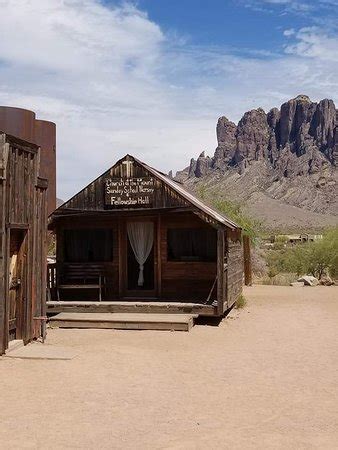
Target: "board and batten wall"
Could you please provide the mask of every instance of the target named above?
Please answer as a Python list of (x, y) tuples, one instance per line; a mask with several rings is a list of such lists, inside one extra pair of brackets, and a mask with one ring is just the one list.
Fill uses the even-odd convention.
[(43, 331), (41, 317), (45, 316), (46, 288), (46, 257), (47, 223), (47, 180), (39, 178), (40, 160), (40, 150), (38, 146), (0, 132), (0, 354), (4, 353), (8, 345), (9, 334), (8, 330), (9, 322), (9, 285), (10, 239), (11, 231), (20, 230), (24, 237), (22, 242), (23, 252), (21, 279), (22, 305), (20, 305), (20, 329), (16, 331), (25, 344), (36, 338), (40, 337)]
[[(216, 286), (214, 286), (216, 275), (216, 262), (206, 262), (198, 261), (194, 262), (186, 261), (168, 261), (168, 254), (167, 236), (170, 229), (194, 228), (207, 229), (213, 228), (204, 222), (194, 214), (183, 213), (181, 214), (167, 214), (160, 217), (161, 269), (161, 276), (162, 280), (161, 295), (163, 299), (174, 299), (178, 301), (206, 302), (210, 293), (210, 300), (216, 300)], [(213, 287), (213, 293), (210, 292)]]
[(226, 233), (227, 239), (227, 278), (226, 282), (227, 286), (227, 304), (225, 309), (228, 309), (232, 307), (242, 293), (243, 283), (243, 247), (242, 243), (241, 234), (239, 230), (232, 231), (228, 229)]

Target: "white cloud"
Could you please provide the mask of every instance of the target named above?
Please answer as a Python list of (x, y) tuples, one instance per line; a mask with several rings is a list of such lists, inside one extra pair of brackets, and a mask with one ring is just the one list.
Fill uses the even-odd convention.
[(295, 35), (295, 30), (293, 28), (285, 30), (283, 34), (285, 35), (283, 36), (289, 37)]
[[(311, 0), (307, 0), (303, 1), (299, 0), (246, 0), (246, 6), (255, 9), (260, 8), (266, 11), (269, 11), (269, 7), (273, 8), (274, 7), (282, 7), (286, 11), (303, 14), (312, 11), (316, 9), (316, 3)], [(326, 0), (329, 1), (336, 1), (334, 0)], [(319, 0), (318, 4), (322, 1)]]
[(338, 102), (337, 60), (329, 56), (336, 44), (335, 38), (321, 34), (320, 30), (304, 29), (287, 36), (288, 42), (285, 55), (274, 56), (262, 49), (244, 58), (219, 48), (194, 47), (179, 36), (167, 35), (139, 9), (129, 4), (109, 8), (96, 0), (0, 0), (3, 21), (0, 30), (0, 103), (34, 109), (41, 118), (58, 122), (58, 182), (59, 197), (67, 198), (126, 153), (131, 153), (163, 170), (183, 168), (191, 157), (207, 149), (211, 154), (215, 147), (215, 127), (218, 116), (225, 114), (235, 121), (247, 110), (261, 106), (268, 109), (300, 93), (308, 94), (316, 100), (325, 97), (332, 97)]
[(293, 44), (286, 46), (286, 53), (293, 54), (299, 56), (313, 58), (317, 60), (326, 61), (334, 63), (338, 63), (338, 36), (330, 36), (317, 27), (307, 27), (299, 30), (296, 34), (297, 41)]

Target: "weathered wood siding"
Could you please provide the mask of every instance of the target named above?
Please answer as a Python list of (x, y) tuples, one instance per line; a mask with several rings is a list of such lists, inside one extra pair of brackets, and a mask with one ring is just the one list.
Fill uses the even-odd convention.
[[(161, 276), (162, 280), (161, 293), (162, 298), (170, 300), (181, 301), (202, 302), (206, 301), (213, 286), (216, 275), (216, 262), (180, 262), (168, 260), (167, 243), (167, 233), (170, 228), (206, 228), (211, 227), (196, 216), (188, 213), (178, 214), (169, 214), (161, 216), (160, 228), (161, 262)], [(216, 289), (215, 287), (209, 301), (216, 300)]]
[[(50, 217), (50, 228), (57, 233), (57, 274), (61, 278), (67, 263), (64, 259), (63, 250), (64, 245), (63, 238), (65, 228), (96, 227), (101, 228), (106, 227), (114, 230), (114, 262), (105, 263), (105, 274), (107, 281), (107, 288), (104, 296), (104, 300), (136, 296), (141, 299), (142, 295), (141, 291), (136, 293), (129, 290), (130, 296), (126, 291), (127, 256), (126, 237), (126, 224), (128, 220), (153, 220), (156, 228), (156, 238), (154, 244), (155, 286), (144, 298), (150, 300), (156, 298), (166, 301), (178, 301), (206, 303), (217, 305), (217, 315), (222, 315), (236, 300), (241, 289), (243, 269), (241, 255), (240, 231), (236, 225), (196, 199), (179, 185), (154, 169), (128, 155), (121, 160), (56, 210)], [(217, 235), (217, 261), (212, 262), (190, 261), (169, 261), (167, 235), (170, 228), (197, 228), (212, 228)], [(151, 194), (146, 200), (138, 197), (142, 191), (140, 187), (146, 185), (140, 183), (149, 183)], [(67, 294), (75, 300), (84, 299), (80, 291)]]
[(6, 267), (6, 233), (6, 204), (5, 200), (6, 196), (6, 177), (7, 155), (5, 144), (5, 134), (0, 134), (0, 354), (5, 352), (7, 339), (6, 332), (7, 328), (5, 323), (6, 303), (5, 305)]
[(240, 231), (238, 230), (235, 231), (227, 230), (227, 283), (226, 281), (227, 289), (227, 308), (229, 309), (237, 300), (239, 296), (242, 292), (243, 280), (243, 248), (242, 244)]
[[(104, 295), (104, 299), (115, 299), (119, 297), (119, 255), (120, 251), (119, 232), (119, 218), (99, 217), (101, 218), (88, 217), (84, 220), (78, 217), (71, 218), (65, 218), (61, 221), (56, 230), (57, 254), (57, 273), (58, 281), (60, 284), (67, 268), (67, 261), (65, 260), (64, 249), (65, 245), (64, 240), (64, 234), (66, 229), (101, 229), (105, 228), (113, 231), (113, 260), (100, 263), (103, 267), (103, 274), (106, 279)], [(70, 291), (62, 292), (62, 300), (68, 300), (81, 300), (92, 299), (93, 293), (84, 290), (74, 292)]]
[[(121, 161), (94, 181), (68, 201), (62, 205), (62, 210), (74, 210), (97, 211), (110, 209), (105, 204), (105, 183), (108, 178), (126, 178), (126, 173), (125, 172), (126, 168)], [(187, 206), (187, 202), (161, 181), (162, 180), (155, 179), (155, 191), (152, 209), (162, 208)], [(141, 166), (135, 161), (133, 165), (132, 174), (134, 178), (141, 177), (139, 178), (153, 177), (145, 168)]]
[[(192, 213), (171, 214), (167, 213), (155, 215), (149, 214), (145, 216), (147, 221), (151, 217), (155, 221), (156, 231), (155, 247), (157, 251), (155, 257), (157, 281), (157, 296), (163, 300), (201, 302), (207, 299), (216, 277), (216, 262), (189, 262), (169, 261), (167, 249), (167, 233), (170, 228), (206, 228), (211, 227)], [(64, 252), (64, 234), (66, 229), (85, 229), (106, 228), (113, 231), (113, 261), (101, 263), (104, 268), (104, 275), (106, 279), (106, 288), (104, 294), (104, 300), (114, 300), (123, 296), (123, 287), (121, 287), (121, 278), (125, 263), (123, 242), (127, 217), (122, 217), (117, 213), (112, 213), (112, 217), (86, 217), (85, 219), (78, 217), (69, 218), (65, 217), (59, 221), (56, 229), (57, 243), (57, 272), (60, 281), (67, 267)], [(93, 293), (80, 290), (74, 291), (62, 292), (62, 300), (83, 300), (93, 297)], [(210, 301), (216, 300), (216, 286), (210, 296)]]
[(11, 230), (23, 230), (25, 236), (23, 244), (25, 247), (21, 286), (23, 303), (21, 307), (20, 327), (19, 334), (25, 343), (41, 335), (41, 321), (36, 318), (44, 314), (46, 291), (46, 246), (47, 216), (46, 201), (47, 181), (39, 178), (39, 150), (37, 146), (0, 133), (0, 205), (1, 209), (0, 226), (1, 237), (0, 276), (0, 354), (4, 352), (8, 345), (9, 295), (8, 277), (9, 271), (9, 247)]

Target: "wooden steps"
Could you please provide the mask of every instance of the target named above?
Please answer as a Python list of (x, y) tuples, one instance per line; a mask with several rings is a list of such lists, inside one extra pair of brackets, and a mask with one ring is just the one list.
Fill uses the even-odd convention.
[(52, 328), (84, 328), (107, 329), (145, 330), (153, 330), (190, 331), (194, 324), (194, 319), (199, 316), (195, 314), (184, 315), (186, 314), (162, 314), (140, 313), (74, 313), (62, 312), (50, 318), (49, 323)]
[(184, 315), (196, 314), (200, 316), (212, 316), (216, 315), (216, 309), (214, 305), (208, 305), (193, 303), (156, 301), (123, 301), (118, 300), (114, 301), (47, 301), (47, 310), (48, 314), (67, 313), (136, 313), (166, 314), (186, 314)]

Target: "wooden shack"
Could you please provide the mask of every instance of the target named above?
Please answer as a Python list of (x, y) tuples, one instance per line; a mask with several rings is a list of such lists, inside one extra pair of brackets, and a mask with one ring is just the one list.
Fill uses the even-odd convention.
[[(107, 171), (54, 211), (49, 220), (49, 227), (56, 235), (57, 248), (56, 267), (50, 267), (49, 281), (53, 299), (49, 304), (49, 312), (76, 311), (99, 311), (100, 305), (105, 312), (129, 311), (137, 304), (138, 311), (175, 312), (182, 311), (204, 315), (222, 316), (235, 302), (242, 290), (243, 278), (243, 253), (241, 239), (241, 229), (233, 222), (199, 201), (179, 183), (128, 154)], [(96, 302), (94, 309), (88, 308)], [(80, 307), (85, 303), (86, 309)]]
[(39, 177), (40, 163), (40, 150), (38, 146), (0, 132), (0, 355), (5, 352), (11, 340), (23, 340), (25, 344), (36, 338), (44, 335), (44, 325), (46, 290), (46, 248), (47, 214), (46, 202), (47, 188), (47, 181)]

